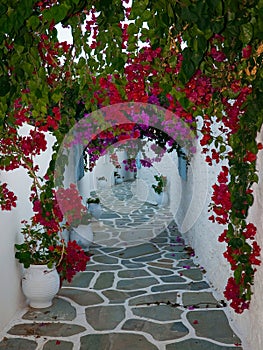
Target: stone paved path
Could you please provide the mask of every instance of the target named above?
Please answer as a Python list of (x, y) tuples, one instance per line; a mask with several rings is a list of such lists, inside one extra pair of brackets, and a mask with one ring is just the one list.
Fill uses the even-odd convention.
[(103, 192), (104, 211), (100, 221), (93, 223), (95, 238), (91, 249), (92, 257), (85, 272), (79, 273), (70, 284), (65, 283), (50, 308), (42, 309), (27, 308), (21, 311), (3, 332), (0, 343), (0, 349), (33, 350), (178, 350), (242, 350), (241, 341), (231, 328), (224, 310), (224, 301), (215, 299), (213, 292), (205, 278), (205, 271), (193, 261), (193, 250), (185, 245), (168, 208), (161, 208), (148, 204), (136, 203), (136, 198), (130, 196), (127, 190), (128, 184), (114, 186), (114, 197), (111, 190)]

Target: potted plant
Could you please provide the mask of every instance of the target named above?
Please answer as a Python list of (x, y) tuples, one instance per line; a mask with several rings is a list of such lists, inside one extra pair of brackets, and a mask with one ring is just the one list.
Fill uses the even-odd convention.
[(94, 218), (98, 220), (100, 217), (102, 212), (102, 208), (100, 204), (100, 199), (97, 197), (89, 197), (86, 202), (87, 204), (88, 211)]
[(89, 197), (86, 201), (87, 204), (100, 204), (100, 200), (99, 197)]
[(23, 226), (21, 230), (23, 241), (15, 245), (16, 251), (15, 256), (24, 267), (24, 272), (22, 280), (22, 289), (25, 295), (29, 300), (29, 306), (34, 307), (41, 308), (50, 306), (53, 298), (57, 293), (62, 282), (66, 280), (70, 283), (75, 274), (86, 269), (86, 265), (89, 260), (89, 256), (80, 245), (73, 241), (67, 241), (63, 235), (65, 228), (69, 230), (72, 225), (77, 225), (83, 221), (83, 217), (86, 212), (86, 208), (82, 204), (75, 184), (71, 184), (69, 188), (60, 188), (54, 190), (48, 180), (41, 186), (36, 177), (34, 182), (39, 184), (39, 193), (35, 187), (32, 195), (31, 195), (34, 213), (29, 222), (25, 220), (22, 221)]
[[(14, 170), (21, 167), (25, 169), (30, 180), (32, 181), (29, 194), (29, 199), (32, 205), (32, 210), (28, 215), (27, 221), (23, 221), (22, 234), (22, 241), (15, 243), (15, 256), (24, 268), (22, 279), (22, 284), (25, 296), (29, 299), (29, 304), (34, 307), (45, 307), (49, 306), (60, 285), (66, 279), (69, 283), (77, 272), (85, 270), (89, 257), (85, 251), (76, 242), (68, 241), (64, 236), (64, 231), (70, 229), (71, 225), (77, 225), (82, 220), (82, 216), (87, 212), (86, 207), (81, 203), (82, 199), (75, 184), (71, 183), (67, 189), (63, 187), (64, 165), (56, 170), (61, 176), (60, 181), (55, 181), (55, 161), (57, 154), (56, 148), (59, 144), (53, 145), (53, 152), (48, 168), (43, 164), (37, 162), (38, 155), (48, 151), (49, 156), (47, 128), (40, 125), (30, 125), (29, 123), (24, 125), (24, 129), (20, 131), (7, 126), (5, 132), (5, 141), (1, 143), (1, 170)], [(15, 196), (5, 187), (1, 186), (0, 197), (1, 208), (7, 210), (15, 206)], [(47, 294), (43, 301), (39, 296)], [(49, 280), (42, 281), (42, 277)], [(27, 295), (29, 290), (32, 296)]]
[(44, 308), (50, 306), (54, 297), (57, 293), (63, 280), (70, 282), (75, 274), (86, 269), (86, 265), (89, 260), (89, 256), (83, 251), (83, 249), (74, 242), (69, 242), (66, 244), (61, 234), (63, 227), (60, 232), (50, 231), (47, 227), (35, 222), (33, 217), (30, 222), (23, 221), (24, 225), (21, 230), (23, 237), (23, 242), (19, 244), (15, 244), (16, 251), (15, 256), (25, 269), (22, 281), (22, 289), (24, 294), (29, 300), (29, 306), (37, 308)]
[(92, 214), (87, 211), (85, 215), (83, 216), (81, 221), (80, 221), (76, 224), (72, 223), (70, 229), (70, 242), (75, 241), (84, 251), (88, 251), (93, 241), (94, 236), (91, 222), (92, 220)]
[(168, 196), (166, 192), (165, 191), (167, 184), (167, 179), (165, 176), (161, 175), (154, 175), (154, 177), (157, 182), (157, 184), (152, 184), (152, 187), (156, 195), (156, 201), (158, 205), (166, 205), (168, 202)]
[(98, 187), (103, 188), (105, 188), (107, 185), (107, 179), (103, 176), (97, 178), (98, 182)]
[(92, 221), (92, 215), (88, 212), (86, 207), (82, 203), (82, 197), (78, 193), (76, 185), (71, 184), (69, 188), (65, 189), (62, 187), (57, 190), (57, 196), (59, 203), (61, 209), (62, 207), (64, 217), (66, 221), (67, 226), (69, 230), (69, 238), (71, 242), (75, 241), (83, 250), (88, 251), (90, 246), (93, 241), (93, 232), (91, 223)]
[(116, 172), (115, 170), (114, 175), (115, 184), (120, 184), (124, 181), (123, 180), (117, 170)]

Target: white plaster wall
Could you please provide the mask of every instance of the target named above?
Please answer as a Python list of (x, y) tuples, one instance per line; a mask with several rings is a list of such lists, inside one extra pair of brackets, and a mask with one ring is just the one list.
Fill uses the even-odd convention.
[(229, 271), (228, 264), (222, 254), (225, 250), (225, 245), (218, 242), (218, 237), (224, 229), (223, 225), (218, 225), (208, 220), (208, 217), (213, 214), (207, 210), (211, 201), (212, 190), (212, 186), (216, 181), (217, 176), (220, 171), (222, 164), (210, 167), (206, 163), (198, 145), (197, 146), (197, 151), (193, 156), (188, 171), (188, 178), (183, 187), (183, 194), (179, 209), (176, 216), (179, 229), (187, 243), (194, 249), (199, 262), (206, 269), (208, 278), (219, 293), (223, 293), (224, 288), (229, 275)]
[(113, 178), (114, 167), (110, 161), (108, 155), (106, 155), (99, 158), (94, 168), (91, 172), (89, 171), (85, 172), (83, 177), (78, 182), (78, 186), (79, 192), (83, 199), (83, 204), (87, 203), (86, 202), (86, 199), (90, 197), (90, 192), (98, 189), (99, 185), (98, 179), (102, 177), (106, 178), (106, 183), (107, 187), (112, 186), (114, 183), (114, 176)]
[[(255, 276), (252, 299), (249, 310), (246, 310), (242, 315), (238, 315), (231, 311), (230, 314), (238, 328), (244, 336), (245, 346), (244, 350), (263, 350), (263, 275), (263, 264), (257, 268)], [(252, 222), (257, 228), (257, 232), (256, 239), (262, 250), (263, 250), (263, 151), (258, 151), (257, 168), (259, 176), (259, 183), (253, 185), (254, 195), (254, 203), (250, 210), (248, 218), (248, 222)], [(258, 136), (258, 141), (263, 143), (263, 127)], [(261, 261), (263, 261), (263, 255), (261, 252)]]
[(125, 165), (123, 164), (123, 160), (127, 159), (127, 152), (123, 150), (119, 151), (116, 151), (121, 168), (116, 170), (110, 160), (109, 153), (99, 158), (92, 172), (87, 171), (82, 179), (78, 181), (78, 185), (79, 191), (84, 200), (90, 196), (90, 192), (98, 189), (98, 178), (105, 177), (107, 181), (107, 187), (115, 185), (114, 181), (114, 172), (117, 170), (124, 182), (133, 179), (134, 179), (134, 173), (129, 171), (125, 171)]
[[(231, 274), (230, 268), (228, 262), (223, 256), (226, 247), (224, 243), (218, 242), (218, 236), (224, 231), (224, 226), (213, 223), (207, 218), (213, 213), (208, 211), (211, 197), (213, 191), (212, 186), (217, 180), (217, 176), (220, 171), (222, 164), (210, 167), (206, 163), (203, 156), (200, 151), (200, 147), (197, 145), (197, 150), (192, 159), (188, 174), (188, 180), (184, 183), (182, 200), (176, 216), (176, 220), (185, 240), (195, 251), (195, 262), (203, 266), (206, 271), (206, 277), (214, 288), (215, 292), (215, 297), (219, 299), (225, 299), (223, 294), (227, 281)], [(248, 331), (249, 319), (250, 310), (241, 315), (236, 314), (231, 308), (224, 308), (229, 318), (231, 326), (234, 330), (241, 338), (243, 342), (243, 350), (262, 350), (262, 346), (257, 345), (253, 343), (251, 347), (248, 340), (250, 336)]]
[(2, 171), (0, 178), (2, 182), (6, 182), (9, 184), (9, 188), (15, 192), (18, 198), (18, 204), (16, 208), (10, 212), (0, 211), (0, 230), (1, 234), (0, 255), (0, 278), (1, 282), (0, 291), (0, 296), (1, 300), (0, 307), (0, 329), (2, 329), (13, 316), (19, 308), (23, 306), (24, 300), (20, 289), (21, 273), (21, 267), (14, 257), (15, 252), (14, 249), (14, 245), (19, 239), (18, 235), (20, 227), (20, 221), (25, 218), (28, 218), (28, 211), (30, 214), (30, 204), (25, 200), (29, 189), (29, 185), (24, 176), (24, 172), (20, 171), (15, 171), (8, 174)]
[[(28, 199), (30, 191), (31, 181), (24, 169), (17, 169), (11, 172), (6, 172), (2, 171), (0, 175), (0, 181), (8, 183), (9, 188), (18, 196), (17, 207), (10, 212), (2, 211), (0, 213), (0, 230), (1, 234), (0, 255), (0, 282), (1, 280), (0, 289), (0, 331), (9, 322), (18, 310), (24, 306), (25, 301), (21, 289), (21, 279), (22, 269), (20, 265), (17, 261), (14, 256), (15, 253), (14, 244), (20, 242), (22, 238), (20, 234), (19, 235), (21, 225), (20, 224), (21, 220), (30, 218), (32, 214), (32, 206)], [(48, 145), (48, 149), (45, 153), (37, 158), (37, 162), (40, 166), (40, 175), (44, 174), (49, 163), (53, 138), (49, 135), (47, 135)], [(21, 133), (26, 134), (29, 128), (25, 127), (21, 131)]]
[[(156, 184), (156, 180), (154, 179), (154, 175), (160, 174), (167, 177), (167, 187), (168, 199), (169, 201), (168, 206), (171, 212), (175, 215), (178, 211), (181, 200), (182, 194), (182, 184), (183, 182), (180, 177), (178, 171), (178, 159), (176, 151), (170, 153), (166, 153), (162, 158), (160, 162), (155, 162), (152, 167), (148, 168), (146, 167), (142, 167), (138, 170), (138, 174), (136, 184), (136, 194), (141, 201), (147, 201), (151, 203), (156, 204), (156, 200), (155, 193), (152, 187), (153, 184)], [(154, 156), (154, 152), (148, 151), (146, 155), (150, 157)]]
[[(176, 216), (179, 227), (186, 241), (195, 251), (196, 255), (195, 260), (207, 271), (206, 276), (215, 289), (218, 298), (224, 299), (223, 293), (228, 279), (231, 273), (228, 262), (222, 255), (225, 250), (225, 244), (217, 242), (218, 237), (225, 227), (210, 222), (208, 218), (212, 213), (208, 213), (208, 207), (211, 200), (212, 189), (212, 185), (216, 182), (216, 178), (222, 165), (210, 167), (206, 165), (204, 158), (199, 149), (192, 159), (188, 179), (183, 188), (183, 194), (181, 204)], [(235, 313), (232, 308), (225, 309), (229, 317), (232, 327), (242, 339), (244, 350), (263, 350), (263, 297), (263, 266), (258, 266), (255, 277), (254, 294), (252, 298), (250, 309), (245, 311), (240, 315)], [(263, 245), (263, 155), (260, 151), (257, 163), (257, 168), (259, 172), (259, 183), (254, 185), (254, 191), (255, 199), (254, 204), (250, 211), (248, 221), (254, 223), (257, 227), (258, 231), (256, 239), (262, 248)], [(263, 131), (259, 136), (259, 141), (263, 142)]]
[[(129, 177), (128, 173), (132, 173), (130, 172), (125, 171), (125, 166), (123, 162), (123, 160), (126, 160), (127, 158), (127, 152), (123, 150), (121, 151), (116, 151), (116, 152), (118, 159), (119, 163), (121, 167), (120, 169), (113, 169), (113, 173), (115, 171), (117, 171), (121, 178), (125, 181), (128, 179), (129, 179)], [(113, 176), (112, 182), (114, 185), (114, 178)]]
[(92, 179), (92, 185), (93, 189), (97, 189), (98, 187), (98, 178), (103, 177), (105, 177), (107, 181), (107, 185), (108, 187), (113, 185), (114, 184), (114, 180), (113, 176), (114, 170), (115, 169), (112, 163), (110, 162), (109, 155), (106, 155), (99, 158), (95, 167), (93, 170), (90, 174), (90, 175)]

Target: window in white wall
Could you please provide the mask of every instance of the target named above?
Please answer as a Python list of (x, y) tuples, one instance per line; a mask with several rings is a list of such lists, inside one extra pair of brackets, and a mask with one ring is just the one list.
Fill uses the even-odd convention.
[(187, 181), (187, 161), (185, 152), (183, 148), (182, 147), (178, 153), (178, 169), (180, 177), (185, 181)]
[(84, 175), (85, 164), (84, 163), (84, 155), (82, 149), (82, 147), (78, 145), (74, 145), (73, 152), (74, 150), (74, 157), (75, 175), (75, 180), (79, 181)]

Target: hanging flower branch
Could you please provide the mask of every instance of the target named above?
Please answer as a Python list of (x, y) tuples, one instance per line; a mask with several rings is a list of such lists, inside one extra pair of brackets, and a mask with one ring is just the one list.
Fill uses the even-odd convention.
[[(226, 242), (227, 249), (223, 256), (229, 261), (233, 275), (229, 279), (224, 294), (227, 299), (231, 301), (230, 306), (238, 313), (242, 313), (245, 309), (249, 308), (252, 292), (251, 288), (254, 282), (255, 266), (260, 265), (260, 248), (255, 240), (256, 228), (253, 224), (246, 222), (249, 207), (253, 204), (253, 192), (251, 188), (252, 184), (257, 181), (256, 169), (255, 165), (258, 150), (262, 149), (262, 145), (255, 143), (258, 129), (256, 125), (248, 125), (249, 102), (253, 97), (253, 92), (251, 82), (247, 82), (241, 74), (248, 75), (242, 69), (243, 61), (232, 64), (226, 59), (222, 47), (215, 52), (214, 42), (221, 43), (225, 40), (217, 35), (211, 42), (210, 56), (214, 59), (213, 63), (216, 68), (210, 76), (215, 83), (215, 91), (220, 92), (220, 98), (213, 110), (212, 115), (216, 115), (216, 122), (220, 124), (220, 135), (214, 141), (211, 131), (212, 119), (206, 113), (203, 124), (203, 136), (200, 142), (203, 147), (203, 153), (208, 153), (207, 145), (210, 145), (211, 155), (205, 156), (208, 164), (218, 163), (222, 159), (227, 159), (229, 167), (223, 166), (221, 171), (217, 178), (217, 182), (213, 187), (213, 191), (211, 209), (213, 213), (210, 218), (211, 221), (228, 226), (219, 237), (219, 242)], [(251, 50), (245, 50), (245, 60), (252, 54)], [(218, 79), (221, 79), (220, 86), (216, 87)]]

